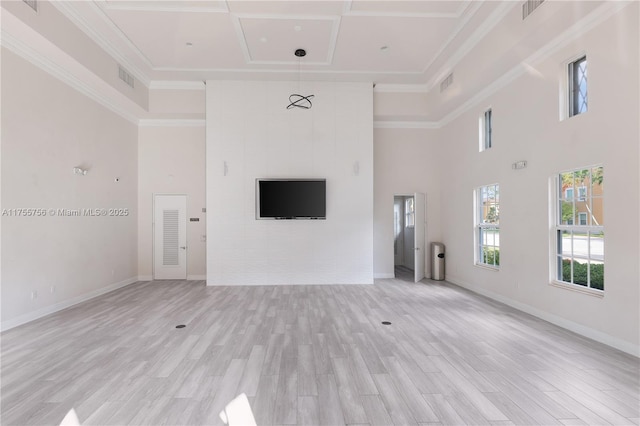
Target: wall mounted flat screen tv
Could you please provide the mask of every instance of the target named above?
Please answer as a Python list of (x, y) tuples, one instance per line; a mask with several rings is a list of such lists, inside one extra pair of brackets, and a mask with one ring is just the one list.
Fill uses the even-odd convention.
[(299, 219), (326, 219), (326, 179), (256, 179), (256, 219), (294, 220)]

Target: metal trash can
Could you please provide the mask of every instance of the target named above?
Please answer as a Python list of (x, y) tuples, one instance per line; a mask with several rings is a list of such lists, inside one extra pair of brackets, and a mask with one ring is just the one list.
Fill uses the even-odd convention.
[(432, 256), (431, 263), (431, 279), (436, 280), (445, 280), (445, 248), (444, 244), (432, 242), (431, 245), (431, 252)]

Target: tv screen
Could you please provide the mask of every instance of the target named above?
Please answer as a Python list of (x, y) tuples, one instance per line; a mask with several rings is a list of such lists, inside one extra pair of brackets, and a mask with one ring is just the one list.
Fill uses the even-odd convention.
[(326, 179), (257, 179), (256, 192), (256, 219), (326, 219)]

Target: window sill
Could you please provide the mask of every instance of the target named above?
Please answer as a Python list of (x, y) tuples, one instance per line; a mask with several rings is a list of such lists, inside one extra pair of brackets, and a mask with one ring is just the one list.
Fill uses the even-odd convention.
[(484, 264), (477, 263), (476, 262), (474, 266), (479, 268), (496, 272), (498, 272), (500, 271), (499, 267), (496, 267)]
[(549, 285), (560, 288), (592, 296), (602, 298), (604, 297), (604, 291), (581, 286), (580, 285), (567, 283), (555, 280), (552, 280)]

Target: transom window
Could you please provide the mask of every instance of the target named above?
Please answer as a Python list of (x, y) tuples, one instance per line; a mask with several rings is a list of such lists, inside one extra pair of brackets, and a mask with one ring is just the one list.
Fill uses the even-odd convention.
[(587, 78), (587, 60), (585, 55), (579, 59), (570, 63), (568, 68), (569, 106), (569, 117), (583, 113), (587, 111), (588, 101)]
[(499, 205), (499, 184), (492, 184), (494, 185), (482, 186), (476, 190), (477, 199), (476, 204), (476, 263), (480, 265), (489, 266), (494, 268), (498, 268), (500, 264), (500, 237), (499, 216), (500, 212)]
[[(558, 194), (556, 208), (556, 254), (557, 262), (556, 279), (559, 281), (604, 291), (604, 226), (603, 207), (604, 203), (603, 180), (603, 166), (564, 171), (558, 175)], [(578, 193), (578, 197), (573, 197), (574, 193)]]

